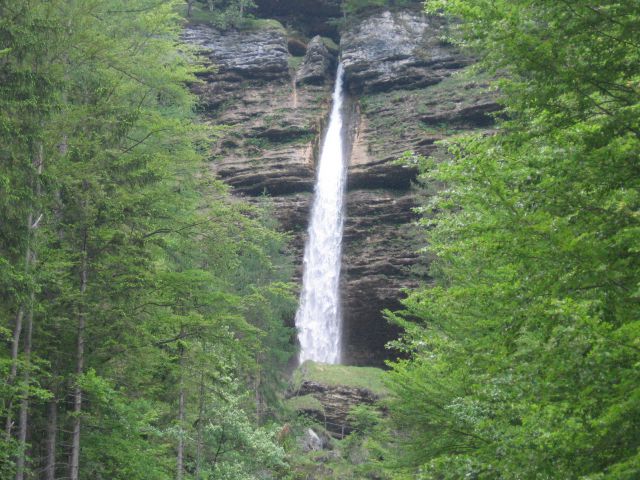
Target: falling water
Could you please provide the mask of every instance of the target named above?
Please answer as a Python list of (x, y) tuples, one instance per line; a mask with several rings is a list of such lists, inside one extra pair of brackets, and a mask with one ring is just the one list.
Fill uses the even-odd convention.
[(346, 165), (342, 138), (343, 68), (339, 64), (333, 98), (333, 104), (328, 129), (322, 146), (317, 175), (314, 200), (308, 232), (308, 240), (305, 248), (303, 286), (296, 321), (301, 348), (300, 361), (311, 360), (324, 363), (339, 363), (341, 344), (341, 319), (339, 291), (344, 208), (344, 191), (346, 176)]

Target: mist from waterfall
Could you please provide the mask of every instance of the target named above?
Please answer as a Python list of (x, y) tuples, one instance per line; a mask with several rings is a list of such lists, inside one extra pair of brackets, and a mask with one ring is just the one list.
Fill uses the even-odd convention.
[(341, 256), (344, 221), (344, 194), (346, 178), (346, 163), (343, 141), (343, 66), (339, 64), (333, 96), (333, 103), (327, 132), (323, 143), (319, 162), (312, 210), (304, 256), (303, 285), (296, 322), (301, 349), (299, 358), (301, 363), (308, 360), (332, 364), (340, 363), (341, 357), (341, 347), (342, 325), (339, 288), (340, 284)]

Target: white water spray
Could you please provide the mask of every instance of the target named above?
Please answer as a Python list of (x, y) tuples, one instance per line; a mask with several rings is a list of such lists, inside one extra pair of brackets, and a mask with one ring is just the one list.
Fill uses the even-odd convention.
[(300, 362), (307, 360), (333, 364), (340, 362), (342, 329), (339, 288), (340, 280), (342, 240), (344, 221), (344, 195), (346, 175), (346, 164), (342, 136), (343, 68), (340, 63), (338, 69), (328, 130), (322, 146), (318, 168), (315, 192), (304, 257), (303, 287), (296, 319), (296, 325), (301, 346)]

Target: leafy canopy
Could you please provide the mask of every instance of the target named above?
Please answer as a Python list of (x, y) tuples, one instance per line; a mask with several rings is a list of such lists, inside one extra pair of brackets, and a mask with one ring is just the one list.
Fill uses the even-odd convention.
[(422, 160), (425, 183), (446, 185), (422, 210), (428, 252), (438, 257), (432, 266), (435, 285), (414, 292), (404, 303), (406, 310), (388, 315), (407, 330), (399, 345), (411, 358), (396, 362), (388, 378), (396, 399), (390, 410), (397, 425), (409, 433), (392, 466), (423, 479), (540, 479), (629, 479), (640, 476), (640, 390), (637, 368), (640, 357), (639, 287), (640, 283), (640, 158), (640, 4), (606, 0), (587, 2), (515, 0), (505, 1), (431, 0), (426, 3), (429, 13), (449, 15), (461, 21), (452, 23), (452, 39), (479, 58), (479, 67), (497, 75), (506, 117), (495, 135), (459, 138), (449, 142), (451, 158), (441, 162)]

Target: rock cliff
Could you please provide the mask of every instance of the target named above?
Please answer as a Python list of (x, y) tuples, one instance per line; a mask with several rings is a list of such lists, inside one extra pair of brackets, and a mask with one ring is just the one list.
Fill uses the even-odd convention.
[(382, 381), (383, 370), (377, 368), (319, 364), (312, 362), (304, 362), (294, 373), (292, 377), (292, 384), (285, 394), (288, 406), (294, 410), (312, 419), (324, 428), (331, 435), (336, 438), (343, 438), (354, 430), (353, 420), (351, 416), (353, 407), (365, 405), (371, 406), (383, 412), (384, 408), (378, 401), (386, 397), (387, 393)]
[(323, 426), (331, 434), (338, 438), (342, 438), (352, 432), (353, 428), (349, 421), (349, 413), (352, 407), (358, 405), (373, 405), (379, 400), (379, 396), (367, 389), (344, 386), (332, 386), (305, 380), (296, 394), (300, 397), (311, 396), (318, 401), (318, 406), (301, 406), (298, 411), (310, 417)]
[(342, 59), (350, 92), (357, 101), (355, 134), (349, 170), (348, 209), (344, 249), (344, 284), (345, 348), (348, 363), (369, 364), (389, 356), (383, 344), (398, 333), (383, 320), (380, 311), (384, 308), (396, 309), (402, 290), (429, 279), (418, 271), (418, 250), (424, 243), (412, 225), (417, 199), (413, 186), (418, 171), (396, 161), (406, 150), (425, 155), (435, 155), (439, 148), (435, 144), (448, 136), (470, 130), (489, 128), (493, 121), (490, 114), (498, 110), (494, 94), (488, 90), (488, 84), (475, 78), (469, 79), (459, 74), (472, 62), (442, 40), (446, 26), (440, 18), (429, 17), (416, 10), (382, 11), (364, 17), (345, 30), (341, 40)]
[[(256, 200), (266, 195), (273, 199), (274, 212), (284, 229), (294, 234), (295, 239), (292, 243), (296, 257), (300, 260), (314, 183), (314, 169), (320, 135), (331, 100), (331, 82), (329, 74), (323, 80), (317, 64), (318, 54), (293, 58), (289, 52), (286, 31), (276, 26), (248, 32), (240, 31), (221, 32), (203, 24), (186, 28), (185, 36), (188, 41), (199, 46), (208, 65), (215, 68), (201, 75), (203, 82), (194, 87), (200, 99), (203, 118), (223, 127), (213, 147), (211, 167), (220, 178), (233, 187), (236, 194)], [(302, 62), (299, 66), (313, 81), (296, 82), (295, 58)], [(325, 48), (328, 63), (333, 58)]]
[[(395, 161), (407, 150), (428, 155), (436, 153), (436, 142), (459, 132), (492, 127), (492, 113), (498, 110), (493, 94), (481, 79), (457, 75), (472, 62), (442, 40), (445, 26), (439, 18), (427, 17), (418, 10), (377, 11), (348, 22), (339, 38), (347, 85), (351, 96), (352, 152), (349, 169), (342, 286), (345, 327), (343, 340), (346, 363), (358, 365), (378, 365), (389, 356), (383, 345), (398, 334), (382, 317), (381, 309), (398, 307), (403, 290), (428, 279), (413, 267), (418, 263), (418, 248), (423, 242), (412, 227), (417, 198), (412, 186), (418, 172)], [(250, 31), (219, 32), (207, 26), (189, 26), (185, 35), (191, 42), (200, 46), (209, 63), (217, 68), (202, 75), (204, 82), (196, 87), (204, 117), (224, 127), (212, 151), (212, 169), (239, 194), (257, 201), (265, 194), (270, 196), (283, 229), (293, 233), (292, 249), (300, 262), (312, 194), (318, 146), (329, 107), (336, 59), (330, 40), (313, 35), (329, 32), (326, 19), (336, 15), (336, 3), (328, 0), (319, 3), (317, 15), (308, 16), (300, 2), (261, 1), (261, 11), (307, 20), (294, 34), (276, 26)]]

